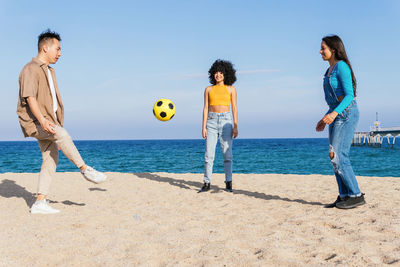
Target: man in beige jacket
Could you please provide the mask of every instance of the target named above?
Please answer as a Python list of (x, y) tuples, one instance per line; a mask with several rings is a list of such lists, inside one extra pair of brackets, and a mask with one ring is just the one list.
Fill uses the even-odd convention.
[(25, 65), (20, 74), (19, 79), (19, 95), (17, 111), (21, 128), (25, 137), (33, 137), (37, 139), (42, 153), (43, 160), (39, 177), (37, 196), (36, 201), (31, 208), (31, 213), (50, 214), (59, 212), (60, 211), (50, 207), (46, 199), (51, 182), (56, 172), (56, 168), (58, 161), (58, 150), (60, 149), (68, 159), (80, 169), (83, 176), (88, 180), (95, 183), (103, 182), (107, 178), (105, 174), (97, 171), (85, 164), (67, 131), (63, 128), (64, 116), (64, 109), (59, 90), (57, 86), (55, 73), (53, 68), (48, 65), (57, 63), (61, 55), (60, 35), (56, 33), (48, 30), (39, 35), (38, 40), (38, 55), (32, 61)]

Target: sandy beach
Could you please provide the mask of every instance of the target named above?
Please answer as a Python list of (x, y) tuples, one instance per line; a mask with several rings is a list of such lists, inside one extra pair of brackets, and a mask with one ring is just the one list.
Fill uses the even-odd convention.
[(367, 204), (352, 210), (326, 209), (322, 205), (335, 201), (337, 194), (337, 187), (333, 176), (315, 175), (245, 174), (233, 174), (234, 194), (224, 191), (224, 175), (218, 174), (213, 175), (212, 190), (201, 194), (196, 193), (202, 184), (202, 174), (144, 173), (140, 174), (118, 173), (108, 173), (109, 181), (96, 185), (84, 180), (79, 173), (58, 173), (52, 184), (51, 192), (48, 197), (53, 207), (62, 210), (58, 215), (33, 215), (29, 213), (36, 189), (38, 173), (6, 173), (0, 175), (0, 266), (321, 266), (400, 266), (400, 179), (393, 177), (357, 177), (361, 188), (365, 195)]

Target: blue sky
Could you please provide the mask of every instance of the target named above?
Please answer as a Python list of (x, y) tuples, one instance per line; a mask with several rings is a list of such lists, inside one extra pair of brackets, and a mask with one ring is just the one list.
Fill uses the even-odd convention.
[[(342, 37), (358, 81), (358, 102), (360, 110), (360, 121), (357, 130), (368, 130), (378, 112), (383, 127), (400, 126), (399, 105), (400, 95), (398, 65), (400, 58), (400, 1), (233, 1), (173, 1), (56, 1), (41, 3), (30, 1), (0, 1), (0, 24), (2, 63), (0, 67), (1, 93), (0, 104), (1, 140), (23, 140), (15, 111), (18, 94), (18, 76), (23, 66), (37, 55), (37, 37), (43, 30), (50, 28), (60, 33), (62, 38), (62, 57), (55, 66), (58, 82), (65, 108), (65, 127), (75, 139), (140, 139), (201, 138), (201, 126), (204, 88), (208, 85), (207, 72), (213, 61), (220, 58), (232, 61), (238, 72), (237, 82), (239, 118), (239, 138), (327, 137), (327, 132), (315, 133), (315, 124), (327, 110), (322, 87), (322, 77), (328, 65), (319, 55), (321, 37), (330, 34), (337, 34)], [(158, 98), (169, 98), (176, 104), (177, 113), (170, 122), (160, 122), (153, 117), (152, 106)]]

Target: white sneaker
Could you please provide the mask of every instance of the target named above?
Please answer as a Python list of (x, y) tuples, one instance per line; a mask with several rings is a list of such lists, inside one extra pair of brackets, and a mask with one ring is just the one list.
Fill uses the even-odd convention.
[(106, 180), (107, 176), (104, 173), (97, 171), (91, 167), (89, 166), (87, 166), (85, 170), (81, 172), (85, 179), (94, 183), (100, 183)]
[(46, 200), (47, 199), (42, 199), (44, 200), (37, 201), (32, 205), (31, 209), (31, 213), (34, 214), (54, 214), (60, 212), (60, 210), (55, 209), (50, 206)]

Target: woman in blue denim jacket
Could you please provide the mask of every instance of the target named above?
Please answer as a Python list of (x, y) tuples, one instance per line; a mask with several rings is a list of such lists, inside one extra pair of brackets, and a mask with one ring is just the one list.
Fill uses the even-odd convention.
[[(211, 67), (209, 71), (209, 79), (212, 86), (209, 86), (205, 89), (204, 96), (203, 121), (202, 126), (202, 137), (206, 139), (204, 175), (204, 183), (199, 192), (204, 192), (210, 190), (211, 178), (216, 146), (219, 139), (224, 160), (224, 166), (226, 190), (232, 192), (232, 139), (238, 137), (237, 121), (238, 117), (237, 106), (237, 97), (236, 88), (232, 86), (236, 79), (235, 70), (231, 62), (222, 60), (216, 60)], [(232, 106), (232, 115), (229, 107)]]
[(316, 130), (323, 131), (326, 125), (329, 124), (329, 143), (330, 147), (329, 154), (338, 185), (339, 191), (339, 195), (334, 203), (324, 206), (330, 208), (335, 207), (343, 209), (347, 209), (356, 207), (365, 204), (364, 195), (360, 190), (352, 168), (349, 156), (350, 149), (354, 132), (358, 122), (359, 114), (355, 98), (356, 94), (356, 79), (347, 56), (343, 43), (339, 36), (333, 35), (324, 37), (322, 40), (320, 53), (323, 60), (328, 61), (330, 66), (324, 76), (323, 88), (324, 86), (325, 99), (329, 107), (328, 111), (322, 119), (317, 123)]

